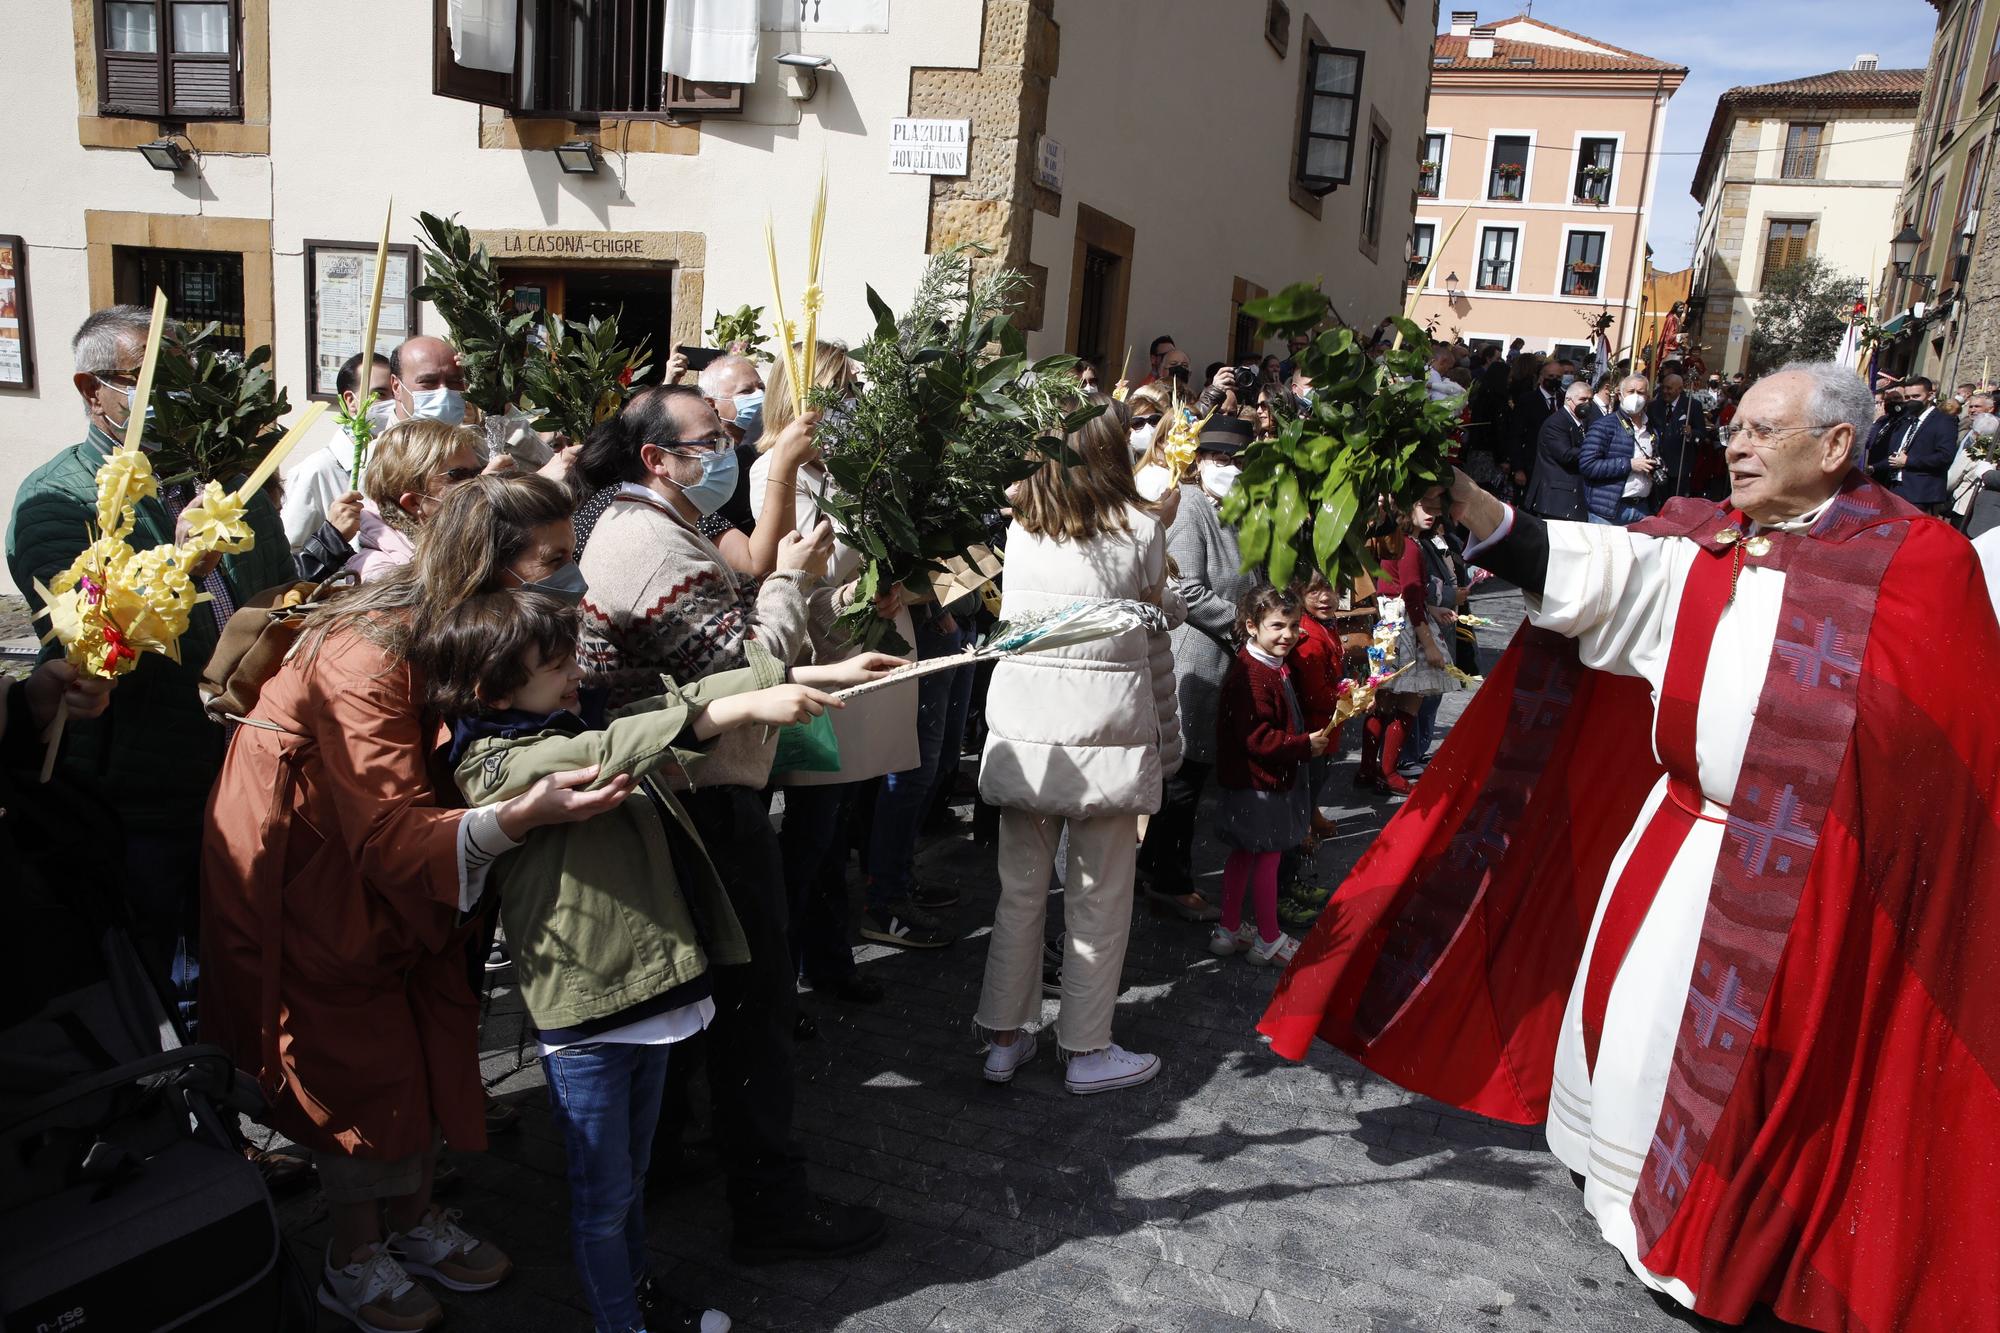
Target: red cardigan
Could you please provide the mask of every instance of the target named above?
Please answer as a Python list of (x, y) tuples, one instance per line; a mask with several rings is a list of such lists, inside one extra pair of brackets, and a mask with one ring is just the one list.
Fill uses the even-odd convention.
[(1292, 683), (1309, 731), (1323, 730), (1331, 718), (1338, 698), (1338, 689), (1343, 673), (1343, 646), (1333, 630), (1310, 615), (1301, 617), (1301, 636), (1288, 661)]
[(1292, 729), (1283, 673), (1255, 660), (1246, 648), (1239, 651), (1221, 687), (1217, 719), (1216, 780), (1222, 789), (1282, 792), (1290, 789), (1296, 779), (1298, 766), (1311, 758), (1310, 737), (1306, 731)]

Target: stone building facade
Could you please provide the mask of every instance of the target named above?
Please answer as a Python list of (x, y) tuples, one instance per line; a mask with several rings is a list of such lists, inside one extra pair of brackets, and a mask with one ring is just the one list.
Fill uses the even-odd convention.
[(1717, 102), (1690, 190), (1703, 205), (1694, 250), (1694, 291), (1690, 305), (1690, 345), (1710, 371), (1731, 374), (1749, 367), (1757, 300), (1766, 276), (1811, 254), (1865, 287), (1884, 263), (1925, 71), (1876, 69), (1873, 57), (1862, 56), (1852, 68), (1769, 84), (1728, 89)]

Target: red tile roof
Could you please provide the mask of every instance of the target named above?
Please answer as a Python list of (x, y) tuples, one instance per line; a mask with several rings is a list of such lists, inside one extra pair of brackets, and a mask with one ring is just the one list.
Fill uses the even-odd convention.
[(1580, 72), (1623, 72), (1686, 71), (1684, 67), (1635, 52), (1521, 14), (1480, 26), (1497, 28), (1515, 24), (1527, 24), (1560, 36), (1590, 43), (1601, 50), (1581, 50), (1567, 46), (1496, 37), (1492, 58), (1472, 59), (1466, 53), (1470, 38), (1447, 33), (1436, 36), (1434, 47), (1434, 65), (1436, 69), (1488, 71), (1531, 68), (1513, 63), (1517, 60), (1531, 60), (1536, 71)]
[(1738, 107), (1803, 107), (1819, 109), (1901, 107), (1916, 112), (1928, 71), (1917, 69), (1840, 70), (1760, 85), (1737, 86), (1726, 90), (1718, 99), (1689, 191), (1696, 199), (1704, 202), (1728, 123)]

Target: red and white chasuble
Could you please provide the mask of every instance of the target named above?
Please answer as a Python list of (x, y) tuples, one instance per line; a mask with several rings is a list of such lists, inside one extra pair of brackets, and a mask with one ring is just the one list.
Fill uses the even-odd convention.
[(2000, 1327), (2000, 832), (2000, 631), (1967, 542), (1857, 475), (1820, 512), (1770, 531), (1709, 502), (1681, 501), (1637, 529), (1550, 523), (1548, 582), (1525, 627), (1407, 802), (1330, 902), (1259, 1025), (1279, 1054), (1298, 1059), (1317, 1035), (1406, 1087), (1499, 1119), (1546, 1124), (1552, 1150), (1585, 1180), (1585, 1206), (1641, 1279), (1708, 1317), (1739, 1322), (1760, 1302), (1795, 1323), (1843, 1332)]

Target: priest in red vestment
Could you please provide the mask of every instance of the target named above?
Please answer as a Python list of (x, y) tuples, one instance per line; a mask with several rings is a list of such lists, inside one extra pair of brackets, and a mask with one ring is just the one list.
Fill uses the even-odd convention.
[(1453, 509), (1477, 539), (1467, 557), (1521, 584), (1531, 619), (1454, 730), (1420, 786), (1337, 892), (1286, 974), (1260, 1026), (1280, 1055), (1300, 1059), (1316, 1035), (1409, 1089), (1506, 1121), (1546, 1124), (1551, 1150), (1585, 1181), (1584, 1206), (1642, 1281), (1703, 1315), (1736, 1323), (1764, 1303), (1787, 1321), (1847, 1333), (2000, 1327), (2000, 713), (2000, 632), (1969, 543), (1866, 479), (1853, 464), (1873, 411), (1865, 384), (1830, 363), (1788, 365), (1750, 388), (1728, 434), (1729, 503), (1680, 500), (1636, 527), (1548, 522), (1507, 508), (1456, 474)]

